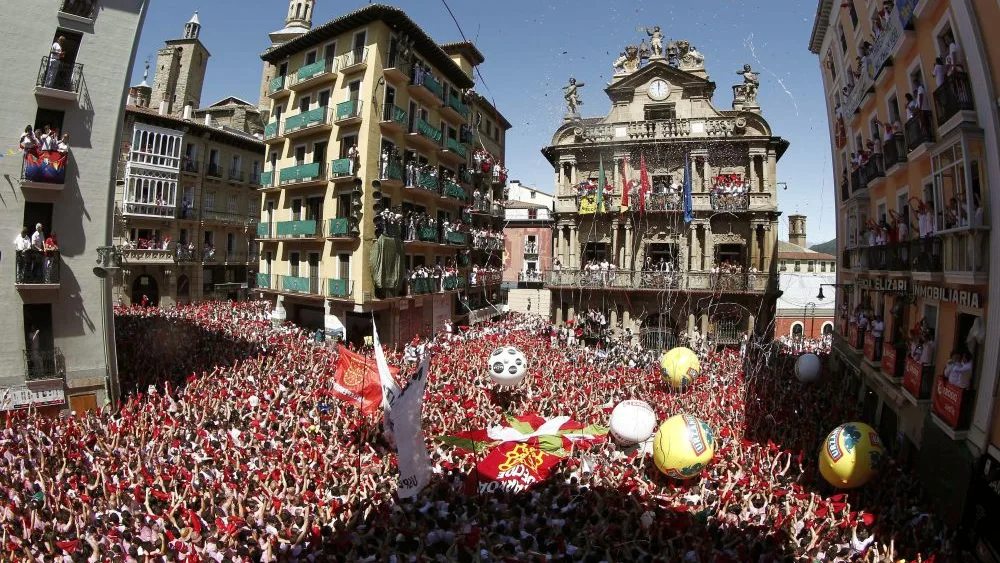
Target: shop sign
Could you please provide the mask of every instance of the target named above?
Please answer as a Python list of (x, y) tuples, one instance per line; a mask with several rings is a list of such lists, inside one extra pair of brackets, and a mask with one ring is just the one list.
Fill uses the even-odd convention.
[(24, 387), (5, 387), (0, 389), (0, 411), (4, 411), (25, 409), (31, 406), (37, 407), (57, 405), (61, 405), (65, 403), (65, 393), (63, 389), (34, 390)]
[(912, 396), (919, 399), (920, 397), (923, 367), (921, 363), (911, 357), (907, 357), (905, 367), (903, 382), (903, 386), (909, 393)]
[(870, 332), (866, 334), (864, 341), (864, 357), (870, 361), (874, 361), (875, 358), (876, 340), (872, 333)]
[(891, 291), (906, 292), (908, 283), (906, 279), (882, 278), (862, 278), (856, 280), (856, 284), (860, 289), (878, 291)]
[(883, 353), (881, 361), (881, 370), (887, 375), (892, 378), (896, 378), (898, 375), (896, 371), (897, 349), (891, 344), (893, 343), (886, 341), (883, 346)]
[(935, 415), (948, 424), (951, 428), (955, 429), (958, 427), (961, 411), (963, 389), (950, 384), (944, 377), (936, 377), (932, 399), (932, 409)]
[(983, 305), (982, 299), (978, 292), (964, 290), (960, 290), (955, 288), (923, 285), (918, 285), (915, 289), (915, 293), (917, 297), (935, 300), (945, 302), (949, 302), (974, 309), (981, 309)]

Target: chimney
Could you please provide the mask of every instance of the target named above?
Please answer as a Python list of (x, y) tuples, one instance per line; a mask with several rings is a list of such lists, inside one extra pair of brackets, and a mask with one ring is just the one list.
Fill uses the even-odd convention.
[(807, 243), (806, 238), (806, 216), (797, 214), (788, 216), (789, 226), (789, 243), (806, 248)]
[(204, 125), (207, 126), (212, 126), (212, 118), (211, 114), (206, 112), (204, 119)]
[(193, 108), (192, 104), (188, 104), (184, 106), (183, 115), (183, 119), (188, 120), (192, 120)]
[(163, 115), (164, 116), (168, 114), (168, 108), (169, 104), (167, 100), (161, 100), (158, 111), (159, 115)]
[(132, 87), (129, 91), (127, 98), (127, 105), (132, 106), (137, 104), (137, 96), (136, 88)]

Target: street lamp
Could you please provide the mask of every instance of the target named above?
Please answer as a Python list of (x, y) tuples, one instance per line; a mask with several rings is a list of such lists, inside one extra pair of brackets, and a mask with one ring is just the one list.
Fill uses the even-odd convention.
[[(810, 315), (810, 326), (809, 337), (812, 338), (814, 337), (814, 330), (815, 318), (816, 302), (810, 302), (805, 305), (803, 312), (803, 326), (805, 323), (806, 315)], [(819, 289), (822, 291), (822, 288)]]
[(852, 284), (839, 284), (833, 283), (835, 284), (820, 284), (818, 293), (816, 297), (817, 300), (821, 301), (825, 299), (822, 287), (826, 286), (836, 288), (847, 288), (848, 292), (852, 286)]

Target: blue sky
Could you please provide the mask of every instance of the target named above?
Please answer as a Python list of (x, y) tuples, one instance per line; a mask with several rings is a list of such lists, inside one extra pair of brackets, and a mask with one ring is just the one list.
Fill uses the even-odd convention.
[[(660, 25), (668, 38), (689, 40), (705, 57), (710, 78), (717, 83), (715, 107), (730, 109), (732, 85), (741, 81), (735, 72), (748, 62), (761, 73), (760, 105), (774, 132), (792, 143), (779, 165), (779, 181), (787, 182), (788, 190), (779, 189), (779, 205), (785, 215), (798, 212), (808, 216), (809, 242), (816, 243), (835, 238), (834, 194), (821, 78), (817, 58), (806, 50), (816, 6), (816, 0), (706, 0), (682, 2), (634, 0), (623, 4), (612, 0), (506, 0), (502, 1), (448, 0), (467, 38), (474, 41), (487, 59), (480, 69), (485, 80), (476, 90), (491, 99), (514, 126), (507, 138), (507, 163), (512, 179), (552, 192), (553, 170), (538, 151), (548, 144), (565, 111), (560, 89), (571, 75), (588, 85), (582, 91), (584, 116), (604, 115), (611, 105), (602, 89), (612, 76), (612, 62), (625, 45), (638, 43), (641, 37), (638, 26)], [(270, 45), (266, 33), (282, 28), (288, 4), (285, 0), (239, 0), (239, 10), (234, 10), (235, 2), (151, 1), (137, 56), (133, 82), (140, 82), (144, 58), (154, 59), (164, 40), (180, 36), (185, 23), (196, 8), (201, 11), (202, 40), (212, 55), (202, 99), (203, 105), (232, 94), (256, 102), (261, 72), (260, 53)], [(399, 0), (394, 2), (439, 42), (460, 40), (459, 31), (440, 0)], [(357, 0), (317, 0), (314, 24), (322, 23), (368, 4)], [(781, 238), (787, 237), (787, 219), (781, 218)]]

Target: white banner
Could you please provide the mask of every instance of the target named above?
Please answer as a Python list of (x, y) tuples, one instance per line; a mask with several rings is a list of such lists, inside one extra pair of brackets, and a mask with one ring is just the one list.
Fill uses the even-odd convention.
[(390, 425), (396, 444), (399, 474), (398, 494), (399, 498), (409, 498), (415, 496), (429, 483), (432, 472), (431, 460), (425, 443), (421, 425), (422, 405), (429, 365), (430, 353), (424, 355), (418, 369), (411, 378), (407, 386), (391, 405), (389, 413)]

